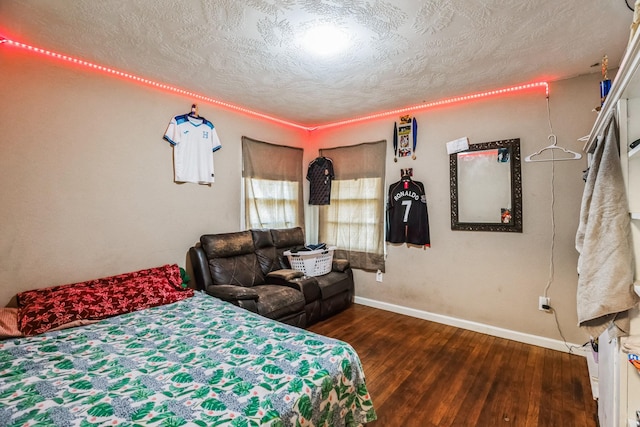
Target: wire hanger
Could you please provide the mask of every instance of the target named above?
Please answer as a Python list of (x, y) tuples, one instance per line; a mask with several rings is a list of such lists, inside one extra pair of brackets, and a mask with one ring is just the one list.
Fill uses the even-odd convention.
[[(539, 162), (575, 160), (582, 158), (582, 154), (564, 148), (557, 145), (557, 138), (553, 131), (551, 119), (549, 96), (547, 95), (546, 99), (547, 109), (548, 122), (550, 131), (550, 135), (548, 136), (548, 140), (551, 141), (551, 144), (530, 155), (525, 158), (525, 162)], [(552, 152), (552, 158), (548, 159), (534, 159), (534, 157), (539, 155), (543, 152), (548, 150)], [(553, 155), (554, 150), (559, 150), (566, 154), (572, 155), (570, 157), (556, 158)]]
[[(548, 138), (552, 143), (538, 151), (528, 156), (524, 160), (527, 162), (536, 162), (557, 161), (576, 160), (581, 158), (583, 156), (581, 154), (564, 148), (557, 145), (557, 139), (555, 134), (550, 134)], [(534, 159), (535, 156), (539, 155), (543, 152), (548, 150), (552, 151), (559, 150), (572, 156), (570, 157), (557, 158), (553, 157), (549, 159)]]
[(198, 111), (198, 105), (194, 103), (191, 107), (191, 111), (188, 115), (195, 118), (199, 118), (200, 117)]
[(413, 172), (413, 168), (405, 168), (401, 169), (401, 180), (404, 181), (410, 181), (412, 180)]

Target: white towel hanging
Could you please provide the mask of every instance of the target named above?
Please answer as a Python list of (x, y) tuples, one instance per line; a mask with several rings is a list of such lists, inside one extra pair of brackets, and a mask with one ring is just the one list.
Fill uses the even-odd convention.
[[(556, 135), (552, 134), (547, 137), (552, 142), (549, 146), (545, 147), (538, 151), (530, 155), (525, 158), (525, 162), (538, 162), (557, 161), (576, 160), (582, 158), (582, 154), (564, 148), (557, 145), (557, 140)], [(535, 156), (539, 155), (543, 152), (548, 150), (552, 151), (555, 150), (559, 150), (567, 154), (571, 155), (571, 157), (556, 158), (544, 159), (534, 159)]]

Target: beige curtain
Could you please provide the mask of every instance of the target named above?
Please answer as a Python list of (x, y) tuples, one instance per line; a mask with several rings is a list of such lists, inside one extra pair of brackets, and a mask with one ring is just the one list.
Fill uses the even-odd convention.
[(339, 247), (334, 256), (348, 259), (352, 267), (367, 270), (384, 270), (384, 204), (385, 192), (384, 188), (386, 140), (367, 143), (357, 145), (320, 150), (320, 155), (332, 159), (335, 176), (332, 186), (330, 205), (321, 206), (319, 210), (319, 241)]
[(245, 223), (247, 228), (286, 228), (304, 225), (302, 168), (303, 154), (302, 149), (263, 142), (242, 136), (243, 177), (245, 209)]

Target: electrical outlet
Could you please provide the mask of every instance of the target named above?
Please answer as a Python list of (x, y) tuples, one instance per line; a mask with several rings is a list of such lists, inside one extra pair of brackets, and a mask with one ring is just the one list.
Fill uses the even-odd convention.
[(549, 307), (550, 303), (550, 298), (548, 297), (540, 296), (539, 298), (539, 302), (538, 309), (542, 311), (549, 311), (549, 309), (544, 307), (545, 306)]
[(376, 281), (378, 282), (382, 282), (383, 280), (383, 274), (379, 269), (376, 273)]

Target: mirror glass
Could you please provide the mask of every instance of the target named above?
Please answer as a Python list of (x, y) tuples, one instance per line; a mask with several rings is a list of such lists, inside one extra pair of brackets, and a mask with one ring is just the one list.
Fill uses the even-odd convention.
[(468, 150), (450, 155), (451, 207), (451, 226), (453, 230), (490, 231), (522, 232), (522, 199), (520, 163), (520, 139), (511, 139), (470, 145)]

